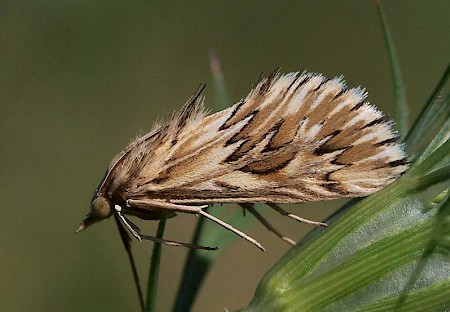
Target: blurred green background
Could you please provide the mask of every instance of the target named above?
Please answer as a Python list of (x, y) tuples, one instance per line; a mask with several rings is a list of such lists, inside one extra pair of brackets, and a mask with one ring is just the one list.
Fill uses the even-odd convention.
[[(111, 158), (125, 146), (131, 138), (150, 129), (153, 122), (177, 109), (189, 98), (200, 82), (207, 82), (206, 105), (213, 106), (214, 93), (208, 58), (209, 49), (215, 49), (221, 61), (233, 103), (245, 96), (261, 72), (268, 73), (281, 65), (283, 71), (294, 71), (304, 68), (331, 76), (344, 74), (349, 84), (367, 86), (371, 101), (391, 115), (393, 99), (388, 61), (375, 5), (370, 1), (152, 1), (48, 1), (1, 1), (0, 6), (0, 138), (2, 152), (0, 158), (0, 191), (2, 216), (0, 220), (0, 311), (138, 311), (138, 303), (127, 259), (113, 221), (108, 219), (76, 237), (74, 231), (88, 210), (90, 199)], [(429, 0), (425, 1), (384, 1), (384, 6), (396, 45), (413, 114), (417, 113), (449, 61), (450, 51), (450, 1)], [(194, 306), (194, 311), (223, 311), (224, 306), (231, 310), (245, 306), (251, 298), (259, 280), (267, 269), (288, 249), (287, 245), (256, 223), (248, 232), (264, 244), (269, 251), (263, 253), (241, 239), (222, 256), (209, 275)], [(168, 311), (172, 306), (187, 250), (164, 246), (157, 305), (158, 311)], [(196, 218), (182, 215), (168, 221), (165, 237), (182, 241), (190, 241)], [(342, 201), (287, 207), (302, 216), (319, 220), (331, 213)], [(310, 229), (269, 211), (267, 216), (286, 233), (297, 240)], [(151, 242), (134, 243), (135, 253), (142, 280), (146, 281)], [(157, 222), (139, 222), (145, 233), (154, 234)]]

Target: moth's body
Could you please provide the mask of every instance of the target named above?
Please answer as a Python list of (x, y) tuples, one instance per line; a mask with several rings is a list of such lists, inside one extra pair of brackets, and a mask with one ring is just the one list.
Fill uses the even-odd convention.
[[(92, 212), (84, 222), (83, 228), (112, 214), (116, 205), (124, 208), (126, 212), (148, 219), (159, 219), (161, 211), (175, 211), (190, 212), (188, 208), (180, 208), (212, 203), (292, 203), (350, 197), (366, 196), (382, 188), (393, 181), (407, 169), (406, 156), (401, 145), (396, 142), (396, 135), (391, 128), (391, 121), (366, 101), (366, 92), (359, 88), (347, 88), (341, 77), (328, 80), (319, 74), (303, 73), (292, 73), (281, 75), (274, 73), (270, 77), (263, 79), (254, 87), (246, 98), (225, 110), (207, 116), (202, 105), (201, 90), (188, 101), (183, 108), (168, 121), (151, 132), (131, 142), (112, 162), (93, 199)], [(98, 214), (95, 207), (106, 201), (111, 209), (110, 214)]]

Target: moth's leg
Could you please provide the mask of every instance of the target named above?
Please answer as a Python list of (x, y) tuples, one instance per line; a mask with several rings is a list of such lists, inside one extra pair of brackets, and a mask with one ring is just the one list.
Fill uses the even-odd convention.
[(163, 239), (151, 236), (141, 234), (142, 239), (148, 240), (156, 242), (165, 244), (166, 245), (178, 247), (184, 247), (192, 249), (209, 250), (217, 250), (220, 248), (216, 247), (204, 246), (190, 244), (188, 243), (178, 242), (170, 240)]
[(155, 237), (141, 234), (140, 229), (121, 213), (122, 209), (120, 206), (116, 205), (115, 208), (117, 213), (117, 217), (122, 223), (129, 232), (133, 234), (138, 240), (142, 241), (142, 239), (148, 240), (164, 244), (171, 246), (178, 246), (185, 247), (193, 249), (212, 250), (217, 250), (217, 247), (201, 246), (191, 244), (187, 243), (178, 242)]
[(121, 212), (122, 212), (122, 207), (118, 205), (115, 205), (115, 209), (118, 217), (122, 223), (130, 233), (140, 241), (142, 241), (142, 239), (140, 235), (140, 229), (123, 215)]
[(220, 225), (226, 229), (234, 233), (243, 238), (249, 242), (253, 244), (261, 250), (265, 252), (265, 248), (257, 241), (243, 232), (235, 228), (229, 224), (209, 214), (202, 210), (203, 211), (199, 212), (200, 214), (214, 222)]
[(278, 212), (283, 215), (291, 218), (300, 222), (315, 226), (321, 226), (325, 227), (328, 225), (325, 223), (302, 218), (296, 215), (286, 211), (276, 204), (274, 203), (267, 203), (267, 205), (274, 209)]
[(282, 234), (277, 230), (254, 208), (253, 204), (238, 204), (245, 210), (247, 210), (252, 214), (270, 231), (274, 233), (280, 238), (288, 243), (292, 245), (296, 245), (296, 242), (290, 238), (285, 236)]
[(265, 248), (257, 241), (243, 232), (235, 228), (229, 224), (209, 214), (202, 210), (208, 206), (206, 205), (196, 206), (192, 206), (175, 204), (168, 202), (159, 201), (151, 200), (134, 200), (130, 199), (126, 202), (128, 207), (136, 207), (142, 209), (157, 209), (173, 211), (188, 213), (193, 214), (199, 214), (216, 223), (239, 236), (258, 247), (260, 250), (265, 251)]
[(142, 311), (145, 312), (145, 306), (143, 298), (142, 290), (140, 286), (139, 278), (138, 274), (131, 248), (131, 238), (127, 231), (127, 228), (122, 224), (120, 218), (119, 220), (118, 214), (114, 214), (114, 216), (119, 232), (127, 254), (129, 259), (135, 284), (137, 289), (140, 305)]

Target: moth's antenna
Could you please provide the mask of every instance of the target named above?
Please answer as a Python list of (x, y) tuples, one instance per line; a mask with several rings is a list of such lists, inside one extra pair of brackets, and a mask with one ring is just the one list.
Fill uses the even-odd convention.
[(295, 246), (296, 242), (295, 241), (279, 232), (276, 228), (271, 225), (267, 219), (266, 219), (255, 209), (253, 204), (249, 204), (241, 203), (243, 204), (238, 204), (245, 210), (243, 211), (247, 210), (257, 218), (268, 230), (272, 232), (280, 238), (288, 243)]
[(114, 216), (121, 238), (129, 259), (135, 284), (137, 289), (140, 305), (142, 312), (145, 312), (145, 305), (143, 300), (143, 296), (135, 263), (131, 248), (131, 238), (123, 224), (120, 222), (119, 218), (115, 213)]

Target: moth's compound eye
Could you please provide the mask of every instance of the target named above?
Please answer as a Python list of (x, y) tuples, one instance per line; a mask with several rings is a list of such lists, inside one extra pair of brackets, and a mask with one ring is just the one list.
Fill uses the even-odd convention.
[(111, 207), (108, 201), (105, 197), (101, 196), (98, 196), (91, 204), (91, 208), (92, 212), (96, 217), (104, 219), (109, 217), (112, 214)]

